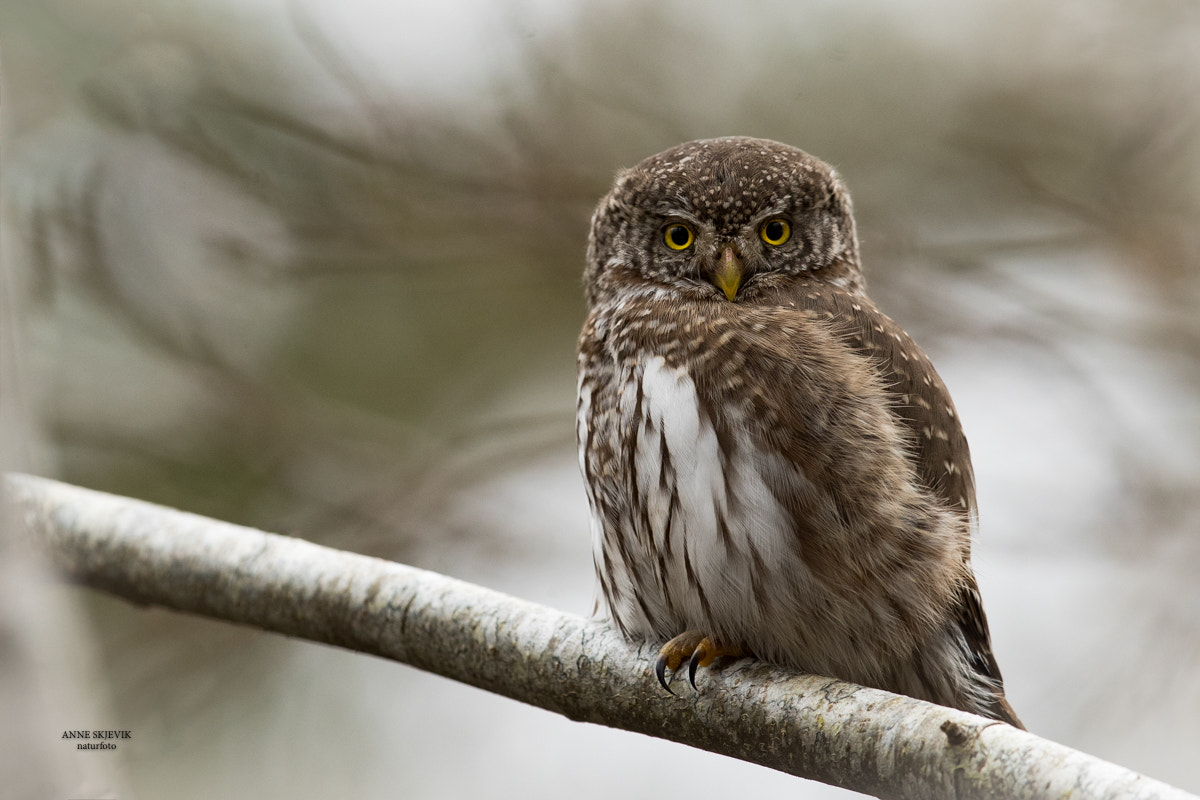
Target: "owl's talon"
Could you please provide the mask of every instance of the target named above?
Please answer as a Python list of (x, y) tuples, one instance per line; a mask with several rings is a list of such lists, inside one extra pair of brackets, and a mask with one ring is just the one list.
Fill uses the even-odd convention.
[(677, 671), (686, 659), (688, 668), (688, 679), (693, 689), (697, 689), (695, 678), (698, 667), (707, 667), (716, 659), (723, 656), (740, 657), (744, 654), (740, 648), (723, 646), (718, 644), (698, 631), (689, 631), (673, 638), (662, 647), (655, 668), (655, 673), (663, 687), (673, 694), (665, 677), (666, 670)]
[(685, 659), (689, 658), (703, 639), (703, 634), (696, 631), (689, 631), (670, 640), (661, 648), (655, 667), (655, 673), (660, 683), (669, 693), (674, 694), (666, 677), (666, 671), (671, 670), (673, 679), (675, 673), (683, 663)]
[(697, 690), (695, 679), (696, 672), (701, 663), (702, 655), (702, 650), (698, 648), (692, 655), (689, 660), (688, 675), (689, 682), (694, 690)]
[(668, 656), (662, 653), (657, 660), (655, 668), (655, 673), (659, 682), (668, 693), (675, 695), (670, 686), (665, 676), (668, 660)]

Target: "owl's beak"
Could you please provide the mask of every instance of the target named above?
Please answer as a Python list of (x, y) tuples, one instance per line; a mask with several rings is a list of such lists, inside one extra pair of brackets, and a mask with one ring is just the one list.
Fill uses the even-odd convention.
[(744, 271), (743, 265), (733, 245), (728, 245), (723, 250), (719, 264), (710, 275), (710, 280), (717, 288), (721, 289), (730, 301), (734, 300), (742, 282)]

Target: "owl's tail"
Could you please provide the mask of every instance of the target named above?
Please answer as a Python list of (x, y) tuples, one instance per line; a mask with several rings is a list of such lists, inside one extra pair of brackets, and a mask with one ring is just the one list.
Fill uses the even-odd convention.
[(1026, 730), (1026, 728), (1016, 714), (1014, 710), (1003, 694), (998, 693), (996, 696), (991, 708), (993, 718), (1001, 720), (1013, 726), (1022, 730)]

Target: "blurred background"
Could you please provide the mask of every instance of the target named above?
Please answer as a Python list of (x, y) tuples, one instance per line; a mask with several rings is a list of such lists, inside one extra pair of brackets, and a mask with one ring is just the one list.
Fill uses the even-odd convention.
[[(6, 336), (21, 380), (6, 390), (32, 418), (6, 465), (448, 573), (579, 614), (590, 612), (593, 580), (584, 495), (574, 449), (575, 338), (584, 314), (580, 280), (590, 210), (619, 168), (686, 139), (741, 133), (791, 142), (838, 166), (854, 194), (871, 296), (928, 350), (954, 395), (972, 445), (982, 514), (974, 556), (1010, 698), (1032, 731), (1200, 793), (1200, 365), (1200, 9), (1188, 2), (745, 2), (386, 2), (374, 0), (6, 0), (0, 7), (0, 69), (3, 77), (2, 210)], [(819, 799), (849, 794), (646, 737), (579, 724), (392, 663), (110, 599), (88, 591), (55, 588), (39, 623), (79, 632), (72, 659), (88, 653), (87, 703), (35, 715), (20, 735), (26, 742), (77, 728), (131, 729), (135, 738), (114, 754), (59, 752), (90, 796), (214, 798), (562, 796), (778, 792)]]

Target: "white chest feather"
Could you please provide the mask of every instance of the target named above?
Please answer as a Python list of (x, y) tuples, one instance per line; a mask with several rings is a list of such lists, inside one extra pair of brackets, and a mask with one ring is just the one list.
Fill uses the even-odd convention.
[(687, 627), (746, 635), (795, 599), (796, 581), (804, 582), (807, 571), (798, 556), (793, 525), (775, 491), (799, 491), (808, 484), (796, 468), (752, 442), (741, 410), (731, 407), (706, 411), (690, 374), (655, 355), (620, 386), (616, 413), (605, 430), (621, 465), (619, 525), (605, 524), (597, 517), (594, 527), (597, 565), (608, 564), (614, 613), (626, 626), (647, 634), (672, 635)]
[(679, 530), (693, 549), (713, 546), (717, 532), (718, 515), (726, 514), (727, 488), (721, 466), (721, 455), (715, 430), (707, 416), (703, 416), (694, 383), (683, 368), (667, 367), (662, 357), (653, 357), (646, 363), (640, 384), (643, 405), (637, 423), (634, 465), (638, 490), (646, 503), (651, 534), (658, 549), (682, 544), (670, 541), (671, 527)]

